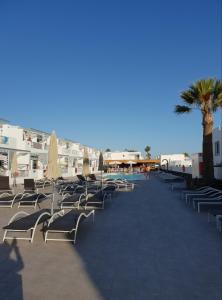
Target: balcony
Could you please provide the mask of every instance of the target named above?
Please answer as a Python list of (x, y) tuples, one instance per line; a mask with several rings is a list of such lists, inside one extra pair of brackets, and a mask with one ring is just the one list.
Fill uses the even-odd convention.
[(46, 153), (48, 150), (48, 145), (44, 143), (34, 142), (27, 141), (27, 144), (31, 151), (31, 152), (38, 153)]
[(37, 149), (43, 149), (43, 145), (41, 143), (33, 142), (32, 144), (32, 148)]
[(11, 137), (4, 136), (0, 136), (0, 147), (5, 148), (9, 148), (16, 149), (17, 143), (16, 139)]

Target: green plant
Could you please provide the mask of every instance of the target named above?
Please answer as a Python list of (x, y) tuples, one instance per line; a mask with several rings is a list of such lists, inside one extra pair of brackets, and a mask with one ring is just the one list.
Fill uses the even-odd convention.
[(188, 113), (195, 109), (199, 109), (201, 113), (202, 117), (203, 137), (203, 142), (202, 146), (203, 152), (203, 159), (204, 167), (203, 174), (204, 180), (208, 183), (212, 182), (214, 178), (213, 157), (212, 140), (213, 118), (213, 114), (218, 108), (222, 106), (222, 81), (210, 78), (211, 79), (203, 79), (198, 81), (194, 83), (186, 90), (182, 92), (180, 96), (183, 101), (186, 105), (175, 105), (175, 113), (179, 114)]

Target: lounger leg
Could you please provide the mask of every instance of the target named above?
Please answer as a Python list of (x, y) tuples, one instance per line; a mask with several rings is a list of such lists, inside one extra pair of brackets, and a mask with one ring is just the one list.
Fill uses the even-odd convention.
[(34, 236), (35, 230), (36, 229), (31, 229), (31, 237), (30, 242), (33, 243)]
[(208, 222), (210, 222), (210, 213), (208, 211)]
[(45, 243), (47, 243), (48, 230), (47, 232), (46, 230), (44, 238)]
[(77, 243), (76, 242), (77, 229), (75, 229), (74, 237), (73, 244)]
[(3, 238), (3, 243), (5, 241), (7, 233), (7, 230), (5, 230)]
[(95, 211), (93, 211), (93, 224), (95, 221)]

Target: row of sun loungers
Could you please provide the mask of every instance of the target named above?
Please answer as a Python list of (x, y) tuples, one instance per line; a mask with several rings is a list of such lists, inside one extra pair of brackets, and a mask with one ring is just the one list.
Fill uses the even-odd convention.
[[(181, 193), (181, 198), (185, 201), (186, 205), (191, 207), (199, 213), (202, 212), (208, 212), (208, 220), (211, 220), (212, 216), (216, 219), (217, 227), (221, 232), (222, 228), (222, 190), (217, 189), (209, 186), (205, 186), (192, 190), (183, 190)], [(174, 190), (174, 182), (183, 182), (185, 178), (177, 176), (172, 174), (164, 172), (158, 172), (158, 175), (161, 180), (165, 182), (171, 183), (172, 190)]]
[(181, 188), (181, 183), (185, 183), (185, 181), (184, 177), (175, 175), (170, 173), (168, 173), (161, 171), (159, 171), (155, 174), (157, 174), (160, 180), (164, 182), (169, 183), (172, 191), (177, 187), (180, 186)]
[[(87, 218), (92, 215), (94, 219), (95, 210), (85, 212), (81, 212), (74, 210), (72, 210), (65, 214), (63, 210), (58, 211), (51, 215), (50, 211), (46, 209), (43, 209), (33, 214), (29, 214), (25, 212), (19, 212), (12, 217), (7, 226), (3, 227), (4, 233), (3, 241), (10, 239), (18, 239), (27, 240), (33, 242), (37, 226), (42, 223), (43, 227), (43, 231), (45, 243), (50, 240), (59, 241), (72, 241), (74, 244), (76, 241), (76, 237), (79, 224), (82, 220)], [(72, 239), (70, 238), (56, 238), (48, 237), (52, 234), (56, 234), (62, 234), (74, 234)], [(22, 236), (23, 237), (14, 236), (17, 232), (22, 233), (30, 234), (30, 237)]]
[[(82, 180), (82, 182), (61, 182), (57, 184), (57, 189), (60, 193), (61, 199), (58, 203), (58, 208), (53, 211), (54, 194), (52, 193), (45, 194), (32, 192), (33, 193), (23, 193), (15, 195), (3, 194), (0, 197), (0, 206), (12, 208), (16, 204), (18, 204), (18, 208), (23, 207), (31, 206), (35, 208), (40, 207), (40, 203), (47, 199), (51, 199), (51, 209), (41, 209), (31, 214), (24, 211), (17, 212), (10, 220), (7, 226), (3, 226), (4, 234), (3, 241), (9, 239), (24, 239), (33, 242), (36, 230), (38, 225), (42, 225), (42, 230), (45, 242), (50, 241), (69, 241), (76, 242), (76, 236), (79, 225), (82, 221), (92, 216), (94, 221), (95, 210), (100, 209), (104, 209), (106, 200), (111, 199), (113, 193), (121, 188), (120, 186), (124, 184), (124, 189), (126, 186), (131, 189), (135, 186), (125, 181), (120, 181), (117, 183), (111, 180), (101, 184), (101, 181), (97, 180), (91, 184)], [(64, 237), (60, 237), (62, 233)]]
[(18, 208), (21, 207), (29, 206), (33, 206), (35, 208), (43, 201), (47, 199), (52, 198), (52, 193), (45, 193), (47, 194), (39, 193), (19, 193), (14, 195), (9, 193), (4, 193), (0, 195), (0, 207), (8, 207), (12, 208), (15, 204), (18, 204)]
[[(24, 179), (24, 191), (29, 192), (37, 192), (38, 194), (39, 189), (44, 189), (47, 187), (52, 185), (53, 181), (49, 180), (40, 180), (36, 181), (33, 179)], [(3, 193), (7, 192), (8, 193), (13, 193), (13, 189), (11, 189), (9, 182), (9, 176), (0, 176), (0, 194)]]
[(210, 221), (212, 217), (216, 218), (217, 227), (221, 232), (222, 228), (222, 190), (219, 190), (209, 186), (205, 186), (192, 191), (188, 190), (182, 191), (181, 196), (181, 197), (185, 202), (188, 206), (190, 206), (199, 213), (202, 212), (207, 212), (208, 214), (208, 221)]
[(111, 198), (111, 193), (107, 193), (103, 191), (100, 191), (94, 194), (86, 194), (88, 195), (82, 194), (76, 194), (72, 195), (68, 194), (65, 194), (62, 199), (59, 203), (61, 209), (65, 209), (72, 208), (80, 209), (82, 208), (86, 210), (89, 209), (104, 209), (105, 201), (107, 198)]
[[(109, 196), (101, 191), (99, 193), (86, 195), (84, 194), (78, 195), (74, 195), (64, 198), (59, 204), (60, 208), (55, 211), (48, 209), (41, 209), (34, 213), (30, 214), (24, 211), (16, 213), (10, 220), (8, 225), (2, 228), (5, 230), (4, 234), (3, 241), (7, 239), (21, 239), (28, 240), (33, 243), (33, 241), (37, 226), (42, 223), (43, 227), (44, 238), (45, 242), (49, 240), (66, 241), (71, 241), (75, 244), (77, 231), (80, 222), (85, 219), (92, 215), (94, 220), (95, 209), (104, 209), (104, 202)], [(49, 236), (56, 234), (55, 233), (69, 234), (69, 235), (73, 234), (73, 238), (61, 238), (55, 237), (53, 238)], [(16, 236), (19, 234), (23, 233), (23, 236)], [(65, 209), (70, 209), (66, 214)]]

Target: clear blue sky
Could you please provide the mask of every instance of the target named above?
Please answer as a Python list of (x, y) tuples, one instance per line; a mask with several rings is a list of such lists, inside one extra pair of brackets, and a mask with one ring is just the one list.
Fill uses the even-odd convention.
[[(77, 1), (65, 0), (11, 1), (1, 0), (0, 5), (0, 85), (1, 117), (8, 119), (11, 123), (47, 131), (56, 130), (58, 136), (73, 139), (87, 145), (115, 150), (132, 148), (143, 151), (147, 144), (151, 146), (153, 155), (161, 153), (196, 152), (201, 150), (201, 124), (199, 112), (184, 116), (178, 116), (173, 113), (174, 105), (179, 103), (179, 93), (195, 80), (206, 77), (221, 77), (221, 13), (220, 0), (167, 0), (147, 0)], [(222, 113), (218, 113), (215, 118), (215, 125), (219, 125)]]

